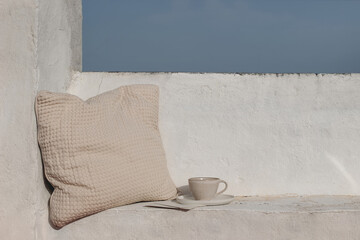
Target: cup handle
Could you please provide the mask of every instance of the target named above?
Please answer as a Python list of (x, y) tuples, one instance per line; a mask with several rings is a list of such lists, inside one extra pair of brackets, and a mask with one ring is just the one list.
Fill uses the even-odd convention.
[(227, 182), (223, 181), (225, 180), (220, 180), (219, 184), (220, 183), (224, 183), (225, 185), (224, 189), (221, 191), (215, 194), (218, 195), (219, 195), (226, 191), (228, 186)]

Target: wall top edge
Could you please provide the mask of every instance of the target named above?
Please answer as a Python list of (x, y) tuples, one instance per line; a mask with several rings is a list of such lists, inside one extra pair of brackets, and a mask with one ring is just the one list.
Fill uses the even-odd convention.
[(259, 73), (237, 72), (163, 72), (159, 71), (159, 72), (154, 71), (154, 72), (139, 71), (135, 72), (129, 71), (117, 71), (99, 72), (93, 71), (95, 72), (79, 72), (77, 73), (84, 74), (111, 74), (118, 75), (139, 74), (153, 75), (160, 74), (187, 74), (194, 75), (205, 74), (203, 75), (210, 74), (228, 75), (255, 76), (295, 76), (293, 75), (302, 76), (324, 76), (328, 75), (335, 76), (344, 76), (349, 75), (347, 76), (356, 75), (360, 75), (360, 73)]

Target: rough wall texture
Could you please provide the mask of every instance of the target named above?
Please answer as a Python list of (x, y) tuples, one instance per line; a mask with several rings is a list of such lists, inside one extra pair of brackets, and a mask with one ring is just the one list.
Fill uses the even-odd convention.
[[(33, 104), (35, 95), (40, 88), (55, 91), (64, 91), (70, 82), (72, 70), (81, 70), (81, 0), (46, 1), (42, 0), (5, 0), (0, 2), (0, 170), (0, 239), (46, 239), (44, 234), (49, 226), (47, 219), (47, 203), (49, 195), (44, 185), (41, 163), (36, 137), (36, 124)], [(40, 223), (46, 223), (46, 227), (41, 228)]]
[(72, 71), (81, 71), (82, 65), (82, 40), (81, 36), (82, 22), (82, 9), (80, 0), (65, 0), (57, 1), (39, 0), (39, 4), (38, 27), (39, 31), (38, 44), (38, 64), (40, 81), (39, 90), (65, 91), (68, 86), (72, 76)]
[(26, 0), (19, 0), (15, 1), (1, 1), (0, 6), (0, 125), (0, 167), (1, 171), (0, 178), (0, 237), (6, 239), (35, 239), (35, 224), (34, 211), (36, 190), (35, 186), (37, 170), (37, 147), (34, 143), (35, 120), (33, 114), (33, 99), (37, 84), (36, 57), (36, 45), (35, 41), (36, 31), (36, 1)]
[(360, 166), (359, 162), (360, 150), (358, 146), (360, 141), (360, 74), (287, 74), (283, 75), (269, 74), (260, 75), (254, 74), (197, 74), (175, 73), (78, 73), (68, 92), (87, 98), (122, 85), (145, 83), (160, 85), (160, 128), (168, 159), (169, 170), (177, 186), (186, 184), (186, 178), (193, 176), (218, 176), (230, 182), (229, 192), (239, 195), (265, 195), (290, 193), (301, 194), (360, 194)]

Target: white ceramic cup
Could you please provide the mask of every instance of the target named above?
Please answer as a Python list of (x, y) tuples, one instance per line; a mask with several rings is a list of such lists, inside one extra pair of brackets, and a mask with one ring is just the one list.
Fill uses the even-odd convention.
[[(210, 200), (222, 193), (227, 189), (227, 184), (225, 181), (218, 178), (210, 177), (196, 177), (188, 179), (188, 181), (190, 190), (193, 196), (196, 200)], [(225, 185), (224, 189), (219, 192), (217, 192), (220, 183), (224, 183)]]

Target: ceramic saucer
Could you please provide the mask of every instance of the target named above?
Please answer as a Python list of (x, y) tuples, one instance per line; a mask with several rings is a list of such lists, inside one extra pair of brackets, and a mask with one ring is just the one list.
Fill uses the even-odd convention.
[(185, 195), (179, 196), (176, 198), (176, 201), (181, 204), (188, 205), (192, 205), (196, 204), (203, 205), (211, 206), (220, 205), (224, 205), (229, 203), (234, 200), (234, 196), (232, 195), (231, 195), (222, 194), (217, 196), (213, 199), (209, 200), (195, 200), (193, 196), (189, 195)]

